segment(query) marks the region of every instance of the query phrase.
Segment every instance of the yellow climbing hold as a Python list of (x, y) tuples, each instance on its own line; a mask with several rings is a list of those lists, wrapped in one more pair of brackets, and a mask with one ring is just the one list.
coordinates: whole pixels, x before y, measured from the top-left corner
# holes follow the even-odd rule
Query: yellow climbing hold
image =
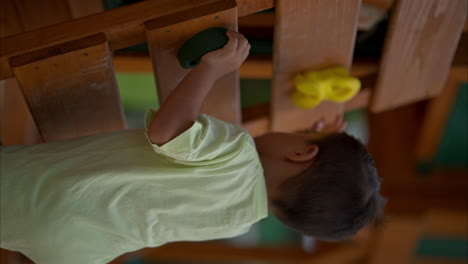
[(333, 79), (333, 80), (329, 89), (324, 93), (326, 93), (325, 97), (329, 100), (337, 102), (344, 102), (349, 100), (355, 96), (359, 92), (360, 88), (360, 82), (358, 79), (351, 77), (337, 77)]
[(301, 93), (296, 91), (291, 95), (291, 99), (295, 105), (296, 107), (304, 109), (309, 109), (314, 107), (320, 103), (323, 100), (320, 94), (315, 95), (305, 95)]
[(319, 104), (322, 100), (328, 100), (338, 102), (344, 102), (352, 98), (359, 92), (361, 85), (359, 79), (352, 77), (346, 68), (342, 67), (335, 67), (317, 71), (312, 71), (296, 75), (293, 81), (294, 81), (297, 90), (291, 95), (291, 99), (296, 106), (300, 108), (309, 109), (314, 107)]

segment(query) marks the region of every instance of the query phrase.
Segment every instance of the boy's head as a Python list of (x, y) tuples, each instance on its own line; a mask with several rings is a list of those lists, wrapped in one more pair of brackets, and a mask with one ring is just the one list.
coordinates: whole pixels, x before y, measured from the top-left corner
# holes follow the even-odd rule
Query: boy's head
[(373, 161), (363, 144), (354, 138), (344, 133), (303, 135), (279, 133), (271, 133), (255, 139), (260, 158), (264, 169), (270, 208), (273, 212), (284, 224), (297, 231), (324, 240), (341, 240), (354, 234), (378, 215), (382, 209), (382, 198), (379, 194), (380, 184)]

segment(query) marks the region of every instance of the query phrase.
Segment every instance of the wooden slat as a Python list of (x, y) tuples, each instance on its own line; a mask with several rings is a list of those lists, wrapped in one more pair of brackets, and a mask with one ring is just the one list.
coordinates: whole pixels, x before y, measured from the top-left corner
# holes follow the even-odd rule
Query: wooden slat
[(12, 78), (10, 79), (0, 81), (0, 140), (3, 145), (14, 145), (18, 144), (25, 145), (30, 145), (40, 143), (41, 139), (39, 133), (27, 106), (16, 79)]
[(273, 28), (275, 23), (275, 13), (257, 13), (247, 16), (246, 16), (239, 18), (239, 27), (245, 27), (264, 28)]
[(343, 105), (330, 102), (324, 102), (311, 110), (301, 110), (292, 105), (289, 96), (294, 89), (291, 79), (298, 73), (309, 70), (316, 70), (332, 66), (341, 65), (350, 68), (361, 0), (340, 0), (336, 1), (322, 0), (296, 0), (292, 1), (278, 0), (276, 4), (276, 18), (273, 62), (274, 66), (274, 74), (272, 92), (272, 109), (271, 114), (272, 130), (290, 132), (298, 129), (305, 124), (311, 124), (318, 119), (323, 118), (330, 120), (343, 111)]
[(467, 0), (432, 0), (422, 1), (402, 0), (397, 3), (395, 11), (390, 23), (390, 27), (387, 37), (374, 99), (371, 108), (374, 113), (390, 109), (413, 102), (435, 96), (441, 92), (449, 70), (451, 63), (466, 18)]
[(465, 238), (468, 233), (468, 213), (465, 211), (459, 211), (447, 210), (433, 209), (426, 213), (424, 225), (425, 234), (430, 236), (434, 236), (450, 238)]
[[(191, 69), (184, 69), (180, 66), (176, 56), (179, 49), (185, 41), (197, 33), (211, 27), (225, 27), (231, 30), (237, 30), (237, 12), (235, 1), (231, 1), (231, 5), (227, 4), (211, 9), (202, 8), (191, 10), (186, 13), (182, 13), (171, 18), (171, 22), (167, 24), (161, 24), (161, 20), (157, 20), (146, 23), (147, 33), (150, 50), (152, 56), (155, 78), (157, 82), (158, 95), (162, 103), (171, 92), (180, 82)], [(234, 71), (218, 80), (205, 100), (202, 108), (202, 112), (223, 120), (236, 124), (240, 124), (240, 106), (239, 75), (238, 71)], [(208, 16), (207, 12), (212, 12)]]
[(94, 14), (99, 13), (104, 11), (103, 2), (104, 1), (88, 0), (67, 0), (69, 9), (72, 17), (77, 18)]
[(411, 264), (413, 259), (413, 253), (416, 249), (419, 240), (423, 230), (421, 220), (417, 218), (409, 217), (395, 217), (390, 218), (384, 225), (379, 233), (377, 240), (375, 242), (373, 251), (371, 252), (371, 256), (368, 263), (373, 264), (392, 264), (396, 263), (403, 264)]
[(137, 73), (152, 73), (153, 71), (152, 62), (150, 56), (129, 56), (115, 55), (112, 60), (113, 62), (114, 68), (116, 72)]
[[(176, 263), (267, 263), (308, 264), (325, 264), (348, 263), (355, 263), (364, 257), (367, 250), (366, 245), (366, 241), (354, 241), (354, 243), (343, 244), (325, 245), (312, 254), (295, 245), (278, 247), (240, 247), (231, 245), (227, 243), (213, 242), (178, 242), (166, 244), (160, 247), (143, 249), (137, 252), (137, 256), (149, 261), (172, 261)], [(125, 257), (120, 257), (110, 264), (119, 264)]]
[[(232, 1), (212, 0), (201, 0), (197, 1), (189, 0), (160, 0), (156, 1), (143, 1), (135, 4), (72, 20), (31, 31), (21, 34), (0, 39), (0, 79), (7, 79), (13, 76), (8, 63), (9, 58), (17, 55), (69, 41), (100, 33), (105, 33), (109, 43), (110, 50), (116, 50), (146, 42), (146, 37), (143, 24), (147, 21), (162, 17), (169, 20), (173, 17), (172, 14), (210, 4), (222, 6)], [(254, 1), (240, 1), (243, 12), (239, 15), (241, 16), (260, 11), (270, 7), (274, 1), (264, 1), (256, 0)]]
[[(150, 56), (144, 56), (120, 55), (114, 55), (113, 61), (116, 72), (124, 72), (147, 73), (153, 72), (153, 69)], [(250, 57), (240, 66), (240, 75), (241, 79), (271, 79), (273, 75), (273, 65), (271, 59), (259, 59)], [(376, 74), (378, 70), (378, 61), (358, 61), (353, 62), (351, 71), (351, 75), (355, 77), (360, 78), (370, 75)]]
[(418, 145), (416, 149), (416, 157), (418, 161), (427, 162), (431, 162), (435, 155), (444, 131), (460, 86), (461, 82), (468, 82), (468, 67), (457, 66), (451, 69), (447, 82), (445, 84), (445, 88), (439, 96), (429, 101), (422, 125), (420, 136), (418, 140)]
[(36, 0), (32, 1), (28, 0), (15, 0), (15, 4), (26, 31), (35, 29), (65, 21), (72, 19), (68, 5), (67, 1), (61, 0)]
[(220, 5), (227, 1), (213, 0), (202, 0), (198, 1), (180, 0), (162, 0), (160, 1), (145, 1), (124, 7), (111, 10), (101, 13), (68, 21), (47, 27), (0, 39), (0, 46), (2, 51), (0, 57), (0, 75), (2, 79), (9, 78), (12, 76), (10, 69), (7, 62), (8, 58), (17, 55), (69, 41), (82, 38), (90, 35), (97, 34), (102, 32), (106, 34), (111, 50), (119, 49), (141, 43), (146, 41), (143, 22), (160, 17), (165, 17), (170, 19), (170, 15), (184, 10), (188, 10), (209, 4)]
[[(111, 61), (111, 55), (104, 34), (99, 34), (83, 39), (11, 58), (13, 71), (19, 83), (43, 140), (47, 142), (121, 129), (125, 128), (125, 123), (116, 81)], [(43, 54), (50, 54), (47, 59)]]
[(2, 0), (0, 10), (0, 37), (3, 37), (15, 34), (24, 31), (23, 24), (18, 13), (18, 11), (15, 5), (14, 0)]
[(364, 3), (371, 5), (384, 10), (387, 10), (391, 8), (395, 1), (396, 0), (363, 0)]
[(243, 16), (255, 13), (269, 9), (273, 8), (275, 4), (275, 0), (236, 0), (238, 7), (238, 14), (239, 16)]

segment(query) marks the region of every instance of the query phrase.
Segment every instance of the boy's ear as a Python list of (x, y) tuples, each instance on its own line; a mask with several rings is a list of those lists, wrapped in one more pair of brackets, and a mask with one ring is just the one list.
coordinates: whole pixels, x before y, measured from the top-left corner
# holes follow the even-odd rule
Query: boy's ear
[(297, 162), (303, 162), (310, 161), (316, 157), (319, 151), (319, 147), (316, 145), (310, 145), (305, 149), (301, 151), (292, 152), (288, 154), (287, 154), (286, 158), (290, 161)]

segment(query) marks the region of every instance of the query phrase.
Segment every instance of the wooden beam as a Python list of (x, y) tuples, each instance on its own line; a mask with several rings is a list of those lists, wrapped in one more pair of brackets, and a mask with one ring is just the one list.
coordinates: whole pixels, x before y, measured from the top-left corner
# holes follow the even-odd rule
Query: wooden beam
[(112, 65), (110, 51), (104, 35), (98, 34), (87, 38), (11, 58), (13, 71), (17, 79), (42, 138), (46, 142), (111, 131), (125, 128), (125, 121)]
[(263, 11), (269, 9), (273, 8), (275, 5), (275, 1), (273, 0), (236, 0), (238, 8), (238, 13), (239, 17)]
[(0, 38), (18, 33), (24, 31), (24, 27), (15, 4), (15, 0), (2, 0), (1, 4), (0, 13)]
[[(240, 66), (240, 75), (241, 79), (261, 79), (268, 80), (273, 78), (273, 66), (271, 58), (260, 58), (250, 57)], [(116, 73), (117, 72), (151, 73), (153, 73), (153, 68), (150, 56), (120, 55), (116, 55), (112, 57)], [(351, 75), (358, 78), (362, 78), (371, 75), (377, 74), (378, 70), (378, 61), (360, 60), (354, 60), (351, 71)]]
[[(233, 30), (237, 30), (237, 11), (235, 1), (231, 1), (231, 6), (226, 3), (222, 6), (218, 6), (212, 9), (202, 8), (195, 9), (179, 15), (172, 17), (172, 22), (161, 24), (159, 20), (151, 21), (145, 24), (147, 31), (148, 41), (152, 58), (155, 78), (157, 82), (158, 96), (160, 103), (164, 101), (190, 70), (181, 67), (177, 58), (177, 52), (184, 42), (197, 33), (211, 27), (223, 27)], [(203, 104), (202, 112), (234, 124), (240, 124), (240, 105), (239, 74), (237, 70), (217, 80)]]
[(411, 264), (413, 259), (413, 255), (423, 231), (421, 219), (414, 217), (398, 217), (394, 216), (382, 226), (374, 245), (374, 248), (369, 259), (368, 263), (373, 264), (392, 264), (396, 263), (403, 264)]
[(423, 121), (420, 135), (416, 149), (416, 160), (424, 162), (431, 162), (435, 155), (444, 131), (460, 86), (462, 82), (468, 82), (468, 67), (459, 66), (451, 68), (447, 82), (445, 83), (445, 87), (441, 94), (430, 101), (429, 101)]
[[(164, 17), (162, 23), (171, 19), (173, 14), (203, 6), (205, 9), (208, 5), (221, 6), (229, 5), (232, 1), (228, 0), (202, 0), (198, 1), (184, 0), (160, 0), (156, 1), (144, 1), (127, 6), (68, 21), (16, 35), (0, 38), (0, 78), (5, 79), (13, 77), (8, 61), (9, 58), (14, 56), (55, 45), (65, 42), (83, 38), (92, 35), (100, 33), (105, 33), (109, 43), (110, 50), (113, 51), (146, 42), (146, 38), (143, 24), (146, 21)], [(238, 16), (242, 16), (257, 12), (272, 7), (274, 1), (257, 1), (239, 1), (241, 11)]]
[[(360, 242), (357, 238), (353, 243), (343, 244), (328, 244), (320, 245), (317, 251), (312, 254), (304, 250), (299, 246), (265, 247), (254, 247), (244, 248), (218, 242), (179, 242), (169, 243), (156, 248), (147, 248), (140, 250), (137, 254), (144, 259), (149, 261), (156, 260), (161, 261), (165, 260), (176, 261), (186, 261), (200, 263), (241, 263), (247, 261), (273, 263), (304, 264), (354, 263), (359, 259), (364, 258), (367, 250), (367, 238)], [(120, 257), (109, 264), (114, 264), (121, 263), (123, 257)], [(183, 255), (179, 252), (185, 252)]]
[(68, 5), (67, 1), (59, 0), (37, 0), (33, 1), (23, 0), (16, 0), (15, 4), (24, 26), (26, 31), (35, 29), (46, 26), (51, 25), (72, 19)]
[(332, 66), (340, 65), (350, 68), (355, 39), (357, 22), (361, 0), (341, 0), (337, 1), (319, 0), (298, 0), (290, 1), (278, 0), (276, 4), (276, 19), (273, 62), (274, 68), (272, 94), (271, 123), (273, 131), (293, 132), (306, 124), (311, 124), (321, 118), (330, 120), (343, 111), (343, 105), (326, 101), (311, 110), (302, 110), (295, 107), (289, 97), (294, 89), (292, 81), (295, 75), (303, 71), (316, 70)]
[(86, 0), (67, 0), (69, 9), (71, 14), (73, 18), (77, 18), (94, 14), (99, 13), (104, 11), (103, 2), (104, 1)]
[(395, 1), (396, 0), (363, 0), (364, 3), (370, 5), (371, 5), (383, 10), (389, 10), (393, 5)]
[(31, 145), (41, 143), (41, 138), (31, 114), (26, 103), (17, 81), (13, 78), (0, 81), (0, 142), (4, 145)]
[(459, 238), (466, 239), (466, 235), (468, 234), (468, 215), (466, 211), (443, 210), (437, 209), (432, 209), (427, 212), (425, 218), (424, 225), (424, 229), (426, 234), (431, 236)]
[(442, 90), (445, 81), (466, 19), (466, 13), (468, 2), (464, 0), (432, 0), (422, 1), (402, 0), (397, 2), (396, 9), (390, 22), (390, 28), (387, 34), (387, 41), (385, 46), (377, 85), (371, 108), (373, 112), (379, 112), (438, 95)]

